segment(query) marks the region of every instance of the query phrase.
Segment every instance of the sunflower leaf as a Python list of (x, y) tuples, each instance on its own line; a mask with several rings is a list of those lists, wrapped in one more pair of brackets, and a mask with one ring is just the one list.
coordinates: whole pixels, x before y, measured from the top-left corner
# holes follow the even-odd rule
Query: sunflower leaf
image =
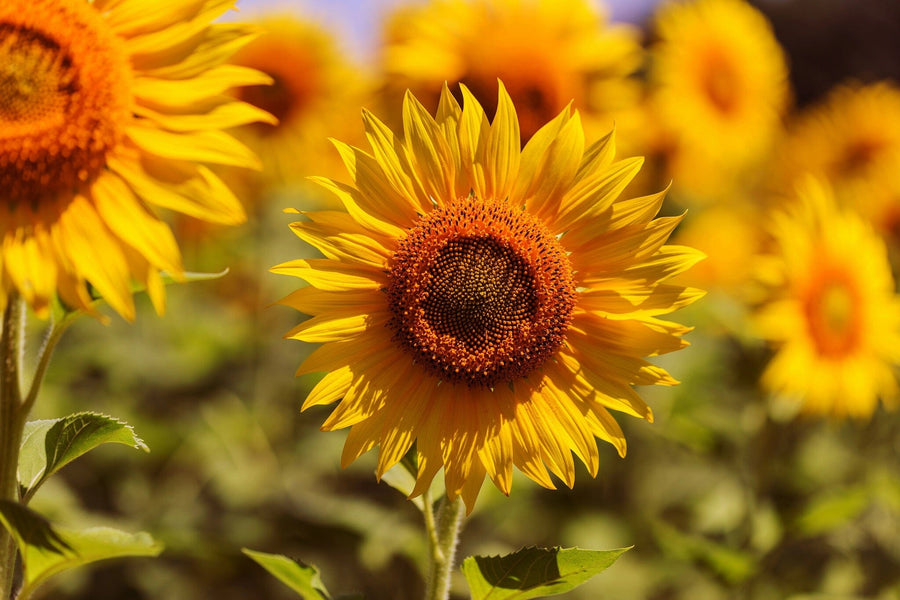
[(58, 419), (33, 421), (25, 424), (18, 467), (18, 477), (23, 499), (26, 503), (48, 478), (64, 466), (89, 451), (103, 444), (110, 443), (124, 444), (140, 450), (149, 451), (148, 447), (135, 433), (132, 427), (120, 421), (104, 415), (88, 412), (81, 412)]
[(226, 268), (221, 271), (212, 273), (200, 272), (184, 272), (181, 277), (177, 279), (171, 275), (165, 272), (160, 273), (162, 279), (164, 284), (182, 283), (220, 279), (229, 273), (229, 269)]
[(315, 566), (307, 565), (299, 561), (291, 559), (283, 555), (270, 554), (251, 550), (243, 547), (242, 552), (256, 562), (280, 581), (296, 592), (305, 600), (330, 600), (330, 596), (321, 580), (319, 572)]
[(13, 536), (20, 551), (24, 572), (23, 586), (17, 598), (24, 600), (32, 596), (33, 591), (54, 574), (100, 560), (126, 556), (157, 556), (164, 547), (145, 532), (131, 534), (110, 528), (100, 527), (79, 531), (55, 527), (42, 516), (15, 502), (4, 500), (0, 502), (0, 521)]
[(531, 548), (523, 549), (509, 555), (487, 557), (475, 556), (464, 559), (462, 569), (468, 583), (473, 600), (523, 600), (565, 593), (584, 583), (610, 566), (631, 547), (605, 551), (584, 550), (577, 548)]
[(814, 498), (797, 520), (797, 526), (802, 533), (811, 536), (825, 534), (856, 519), (872, 503), (873, 495), (868, 485), (859, 485), (836, 491), (823, 496)]
[[(382, 476), (381, 481), (387, 484), (408, 497), (414, 488), (416, 481), (414, 477), (402, 465), (398, 465), (385, 472)], [(420, 510), (424, 510), (424, 505), (421, 496), (410, 499)]]

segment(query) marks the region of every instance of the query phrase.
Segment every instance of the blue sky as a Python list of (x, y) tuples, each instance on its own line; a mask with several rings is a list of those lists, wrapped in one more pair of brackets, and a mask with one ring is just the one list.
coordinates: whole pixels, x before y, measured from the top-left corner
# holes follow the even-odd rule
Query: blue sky
[[(321, 23), (334, 32), (343, 48), (349, 54), (364, 64), (378, 43), (378, 33), (383, 13), (394, 6), (423, 0), (239, 0), (240, 18), (271, 12), (297, 12)], [(658, 0), (610, 0), (604, 3), (613, 20), (638, 22)], [(600, 4), (599, 0), (592, 0), (594, 4)]]

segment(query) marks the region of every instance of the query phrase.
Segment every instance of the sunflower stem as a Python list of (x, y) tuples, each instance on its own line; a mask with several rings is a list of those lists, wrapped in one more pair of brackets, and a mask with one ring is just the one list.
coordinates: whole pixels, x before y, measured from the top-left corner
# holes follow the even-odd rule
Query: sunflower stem
[(447, 600), (449, 596), (451, 573), (454, 561), (455, 552), (463, 519), (463, 509), (462, 504), (458, 496), (452, 501), (445, 494), (440, 501), (438, 508), (436, 522), (433, 513), (429, 516), (431, 512), (430, 497), (424, 498), (426, 505), (426, 524), (430, 542), (430, 561), (428, 577), (426, 583), (425, 600)]
[[(25, 422), (25, 413), (23, 409), (20, 382), (25, 320), (24, 303), (17, 293), (11, 292), (3, 313), (2, 334), (0, 334), (0, 382), (0, 499), (15, 502), (19, 502), (19, 488), (17, 478), (17, 470), (20, 446)], [(0, 598), (7, 599), (11, 597), (15, 577), (16, 547), (11, 533), (4, 528), (0, 532), (0, 592)]]
[(26, 418), (35, 402), (51, 357), (59, 340), (80, 312), (68, 312), (58, 320), (54, 319), (44, 339), (38, 354), (38, 363), (27, 394), (22, 404), (22, 411)]

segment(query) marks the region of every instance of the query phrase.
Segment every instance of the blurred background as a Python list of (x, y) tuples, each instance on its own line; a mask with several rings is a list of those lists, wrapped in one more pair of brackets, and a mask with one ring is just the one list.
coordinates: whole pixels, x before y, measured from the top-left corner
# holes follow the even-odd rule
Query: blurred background
[[(233, 59), (274, 75), (273, 87), (240, 91), (243, 98), (277, 114), (280, 126), (261, 125), (236, 132), (267, 164), (264, 173), (223, 172), (248, 209), (249, 223), (229, 229), (173, 220), (190, 271), (230, 272), (219, 280), (170, 287), (167, 314), (158, 319), (144, 297), (133, 326), (113, 315), (108, 326), (85, 317), (67, 333), (54, 357), (35, 419), (92, 409), (129, 421), (152, 449), (149, 455), (109, 445), (68, 466), (36, 496), (33, 507), (55, 521), (149, 531), (167, 545), (161, 558), (112, 561), (59, 578), (46, 597), (186, 600), (289, 599), (295, 595), (240, 553), (242, 547), (294, 557), (318, 565), (332, 594), (362, 592), (368, 600), (420, 599), (424, 588), (419, 572), (425, 548), (419, 512), (399, 492), (374, 480), (374, 452), (342, 472), (339, 465), (344, 433), (319, 433), (328, 408), (298, 411), (315, 378), (292, 375), (310, 348), (281, 336), (303, 317), (276, 302), (299, 283), (267, 272), (271, 266), (314, 253), (290, 233), (284, 208), (327, 208), (335, 202), (304, 179), (313, 174), (347, 180), (327, 136), (365, 147), (359, 109), (366, 106), (396, 128), (402, 91), (410, 87), (433, 111), (440, 83), (465, 81), (487, 107), (496, 106), (496, 78), (501, 76), (513, 94), (526, 137), (574, 98), (592, 140), (616, 126), (620, 154), (648, 157), (631, 196), (660, 190), (673, 180), (664, 213), (689, 212), (676, 236), (710, 254), (691, 277), (711, 293), (673, 319), (694, 326), (689, 348), (658, 361), (683, 383), (676, 388), (640, 389), (657, 416), (653, 425), (619, 415), (630, 448), (624, 460), (606, 445), (596, 481), (581, 468), (573, 490), (547, 491), (520, 477), (508, 499), (487, 484), (463, 533), (460, 555), (506, 553), (530, 544), (606, 549), (634, 545), (611, 569), (566, 597), (587, 600), (849, 599), (900, 600), (900, 415), (880, 408), (863, 420), (799, 417), (780, 406), (758, 381), (774, 350), (753, 334), (748, 319), (758, 301), (747, 264), (766, 247), (765, 212), (791, 194), (799, 174), (812, 171), (829, 178), (842, 201), (864, 216), (887, 243), (895, 266), (900, 194), (900, 3), (895, 0), (783, 0), (747, 3), (730, 0), (698, 21), (665, 13), (652, 0), (607, 2), (454, 2), (386, 0), (282, 1), (242, 0), (232, 19), (260, 21), (261, 36)], [(702, 94), (722, 114), (712, 117), (690, 95), (691, 45), (708, 38), (736, 61)], [(836, 168), (827, 153), (847, 148), (853, 164)], [(466, 589), (461, 577), (454, 584), (460, 598)]]

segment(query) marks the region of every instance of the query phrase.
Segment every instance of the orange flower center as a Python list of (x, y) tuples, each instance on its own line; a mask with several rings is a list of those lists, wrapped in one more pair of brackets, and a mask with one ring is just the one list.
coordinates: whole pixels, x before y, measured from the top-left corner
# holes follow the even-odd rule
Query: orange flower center
[(806, 303), (806, 314), (809, 331), (819, 353), (829, 357), (841, 357), (851, 352), (858, 346), (861, 328), (861, 313), (858, 293), (850, 277), (842, 273), (826, 273), (814, 280), (808, 291)]
[[(236, 92), (239, 99), (262, 109), (273, 115), (283, 124), (304, 113), (319, 92), (320, 84), (320, 75), (316, 60), (304, 48), (299, 48), (294, 40), (285, 40), (264, 37), (242, 50), (235, 58), (235, 63), (262, 71), (271, 76), (273, 80), (272, 85), (245, 86)], [(270, 134), (279, 130), (279, 126), (262, 123), (254, 125), (262, 134)]]
[(473, 387), (488, 386), (526, 376), (548, 359), (563, 343), (577, 295), (570, 262), (556, 238), (535, 218), (506, 202), (484, 201), (471, 196), (422, 217), (400, 242), (390, 268), (388, 292), (395, 339), (441, 380), (465, 383)]
[(876, 163), (889, 144), (884, 140), (880, 139), (873, 134), (863, 135), (850, 141), (836, 159), (835, 173), (839, 176), (850, 177), (864, 175), (866, 170)]
[(738, 108), (740, 101), (739, 81), (732, 60), (714, 50), (710, 50), (700, 73), (702, 88), (705, 92), (708, 99), (714, 108), (724, 115), (732, 114)]
[(0, 4), (0, 193), (10, 202), (29, 201), (36, 204), (41, 198), (77, 188), (98, 174), (104, 166), (106, 154), (120, 142), (123, 127), (130, 115), (129, 70), (124, 51), (95, 8), (83, 0), (8, 0)]

